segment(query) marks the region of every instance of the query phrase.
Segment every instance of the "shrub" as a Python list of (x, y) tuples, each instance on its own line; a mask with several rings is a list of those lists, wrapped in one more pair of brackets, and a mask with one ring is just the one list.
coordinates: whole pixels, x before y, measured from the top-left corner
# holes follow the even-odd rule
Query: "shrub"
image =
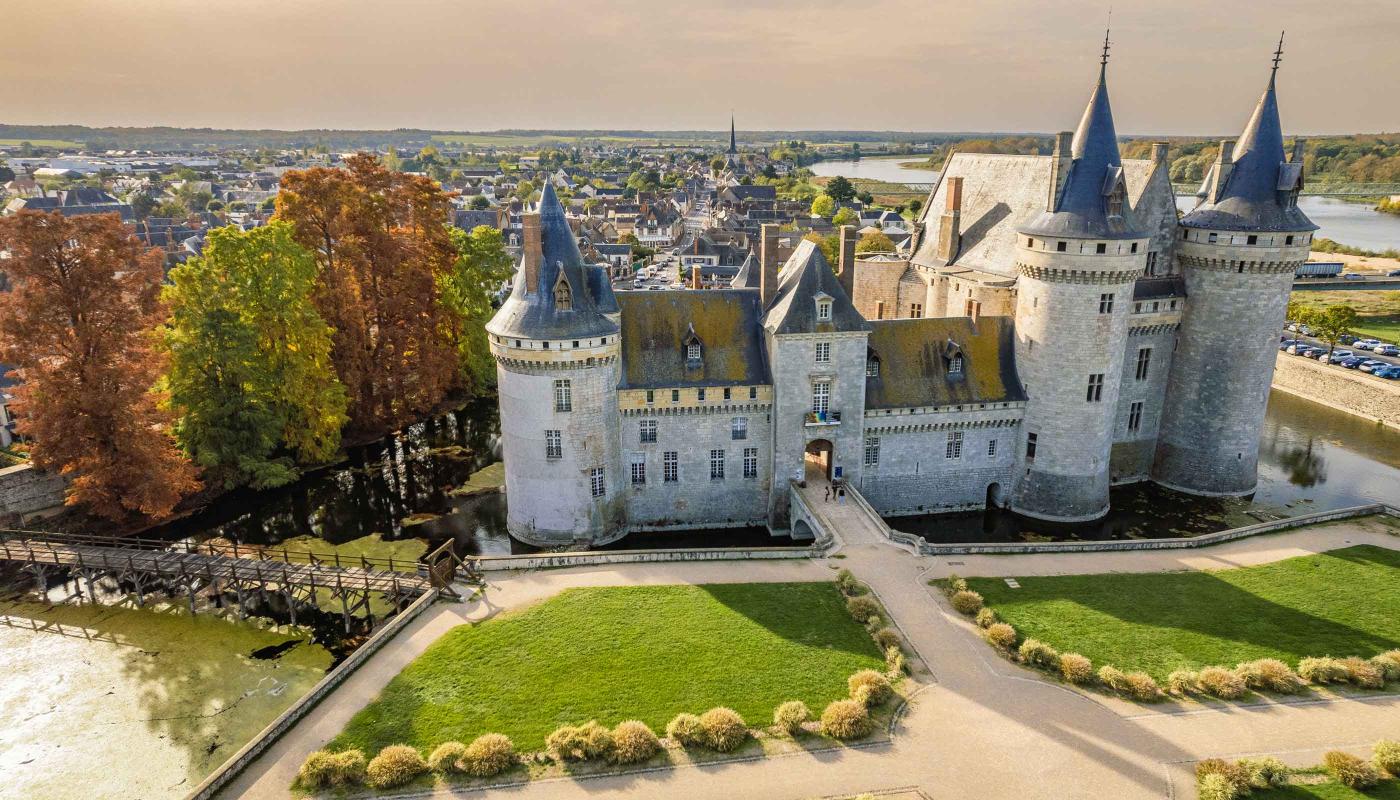
[(811, 719), (810, 711), (803, 701), (786, 701), (775, 709), (774, 716), (774, 725), (790, 736), (796, 736), (803, 732), (803, 724)]
[(1383, 678), (1386, 682), (1400, 681), (1400, 651), (1390, 651), (1371, 658), (1371, 662), (1381, 670)]
[(874, 728), (866, 706), (854, 700), (838, 700), (828, 704), (821, 717), (821, 729), (824, 734), (840, 740), (859, 738), (869, 735)]
[(1352, 789), (1362, 789), (1371, 787), (1379, 783), (1381, 777), (1377, 770), (1371, 763), (1350, 754), (1340, 751), (1330, 751), (1324, 755), (1323, 764), (1329, 775), (1339, 782)]
[(1068, 682), (1074, 684), (1085, 684), (1091, 682), (1095, 676), (1090, 659), (1078, 653), (1068, 652), (1060, 655), (1059, 662), (1059, 670), (1062, 677)]
[(419, 776), (429, 771), (428, 764), (414, 747), (404, 745), (391, 745), (382, 749), (367, 765), (365, 782), (370, 787), (379, 789), (392, 788), (407, 784)]
[(703, 730), (706, 745), (719, 752), (729, 752), (738, 748), (749, 737), (749, 731), (742, 717), (734, 710), (724, 707), (718, 707), (705, 712), (700, 718), (700, 723)]
[(478, 777), (489, 777), (510, 769), (517, 762), (512, 740), (503, 734), (488, 733), (475, 738), (465, 749), (456, 766), (459, 771)]
[(1236, 669), (1236, 673), (1244, 682), (1247, 687), (1259, 691), (1270, 691), (1288, 694), (1295, 694), (1303, 690), (1305, 684), (1290, 667), (1280, 660), (1266, 658), (1239, 664)]
[(593, 720), (581, 726), (562, 725), (546, 738), (546, 748), (557, 761), (581, 761), (606, 757), (610, 755), (613, 747), (612, 735), (608, 730)]
[(879, 606), (872, 598), (863, 596), (848, 598), (847, 603), (848, 610), (854, 620), (861, 623), (865, 623), (872, 617), (879, 618)]
[(980, 628), (986, 629), (1000, 621), (1000, 618), (994, 610), (988, 607), (984, 607), (976, 613), (975, 622)]
[(1173, 694), (1183, 696), (1200, 692), (1202, 688), (1199, 681), (1199, 674), (1193, 670), (1178, 669), (1168, 675), (1168, 691)]
[(1237, 762), (1239, 767), (1244, 770), (1248, 777), (1248, 783), (1251, 788), (1264, 789), (1280, 787), (1287, 785), (1290, 771), (1282, 762), (1275, 758), (1270, 757), (1242, 759)]
[(1363, 688), (1378, 689), (1383, 688), (1385, 684), (1384, 670), (1372, 662), (1358, 657), (1349, 657), (1341, 660), (1343, 665), (1347, 672), (1347, 678), (1350, 683)]
[(1014, 628), (1006, 623), (996, 623), (986, 629), (985, 635), (989, 642), (1002, 649), (1009, 651), (1016, 646), (1018, 636)]
[(449, 773), (463, 771), (458, 763), (467, 750), (466, 745), (455, 741), (449, 741), (440, 745), (432, 751), (427, 760), (430, 769), (435, 772), (442, 773)]
[(838, 571), (836, 581), (839, 591), (848, 596), (857, 596), (866, 594), (869, 590), (856, 579), (851, 571), (844, 568)]
[(672, 719), (666, 727), (666, 736), (683, 747), (689, 747), (705, 744), (704, 730), (699, 717), (689, 713), (681, 713)]
[[(1196, 767), (1196, 774), (1202, 800), (1212, 796), (1227, 799), (1240, 797), (1248, 794), (1250, 789), (1250, 778), (1248, 770), (1237, 763), (1215, 758), (1200, 761)], [(1215, 794), (1210, 796), (1205, 792), (1208, 785)]]
[(660, 748), (658, 737), (645, 723), (635, 720), (630, 720), (618, 724), (613, 730), (611, 735), (614, 745), (610, 757), (615, 763), (630, 764), (646, 761), (656, 754)]
[(969, 616), (974, 615), (983, 608), (983, 598), (979, 593), (969, 590), (960, 590), (951, 595), (950, 602), (953, 608), (960, 613)]
[(1210, 773), (1198, 778), (1197, 784), (1198, 790), (1198, 800), (1237, 800), (1241, 795), (1241, 791), (1222, 774)]
[(302, 765), (298, 774), (298, 782), (303, 788), (314, 789), (347, 786), (363, 783), (365, 778), (366, 760), (362, 751), (356, 749), (333, 753), (322, 750), (311, 753)]
[(906, 662), (905, 657), (899, 647), (888, 647), (885, 652), (885, 659), (888, 672), (896, 675), (901, 674), (906, 670)]
[(1221, 699), (1230, 700), (1237, 699), (1246, 695), (1247, 689), (1244, 681), (1232, 671), (1216, 666), (1211, 666), (1201, 670), (1198, 675), (1198, 681), (1202, 691)]
[(1034, 638), (1028, 638), (1021, 643), (1018, 652), (1020, 660), (1024, 663), (1037, 668), (1048, 670), (1056, 670), (1059, 666), (1059, 653), (1052, 647)]
[(856, 672), (848, 677), (848, 691), (854, 700), (859, 689), (866, 688), (868, 693), (865, 699), (865, 703), (868, 707), (881, 705), (888, 701), (893, 693), (891, 686), (886, 676), (876, 671), (867, 669)]
[(969, 587), (966, 580), (956, 574), (950, 574), (945, 580), (944, 589), (944, 593), (950, 596), (961, 591), (967, 591)]
[(1349, 674), (1346, 665), (1337, 659), (1329, 657), (1318, 658), (1310, 657), (1301, 659), (1298, 669), (1298, 674), (1306, 681), (1316, 684), (1324, 684), (1341, 683), (1348, 680)]
[(1159, 685), (1148, 673), (1139, 671), (1130, 673), (1124, 676), (1127, 686), (1127, 694), (1137, 701), (1152, 702), (1160, 701), (1164, 695)]
[(1372, 762), (1377, 768), (1395, 777), (1400, 777), (1400, 742), (1392, 740), (1380, 740), (1374, 745)]
[(1122, 693), (1126, 693), (1129, 689), (1127, 677), (1122, 671), (1111, 665), (1104, 665), (1097, 671), (1098, 678), (1101, 683), (1113, 690)]
[(891, 628), (886, 627), (878, 630), (873, 634), (873, 639), (882, 652), (886, 652), (890, 647), (899, 648), (901, 643), (899, 635)]

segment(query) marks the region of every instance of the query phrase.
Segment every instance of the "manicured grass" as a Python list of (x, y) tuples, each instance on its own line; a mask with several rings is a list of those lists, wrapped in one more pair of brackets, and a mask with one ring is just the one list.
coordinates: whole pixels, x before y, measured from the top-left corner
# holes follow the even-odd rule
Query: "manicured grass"
[(334, 750), (357, 746), (372, 754), (388, 744), (405, 743), (427, 749), (448, 740), (467, 741), (485, 732), (505, 733), (523, 750), (542, 749), (545, 737), (559, 725), (596, 719), (607, 726), (638, 718), (659, 732), (676, 713), (727, 705), (737, 710), (751, 726), (770, 725), (774, 707), (789, 699), (801, 699), (816, 712), (847, 694), (846, 677), (862, 668), (884, 669), (883, 662), (867, 632), (850, 618), (833, 583), (793, 583), (589, 588), (568, 590), (542, 604), (473, 626), (461, 626), (446, 634), (392, 680), (372, 704), (358, 713), (329, 747)]
[(1248, 796), (1253, 800), (1306, 800), (1310, 798), (1317, 800), (1362, 800), (1367, 797), (1376, 800), (1400, 800), (1400, 781), (1393, 780), (1385, 781), (1373, 788), (1363, 791), (1352, 789), (1330, 780), (1325, 783), (1289, 786), (1270, 790), (1255, 790)]
[(1358, 312), (1358, 322), (1353, 328), (1353, 333), (1360, 336), (1377, 338), (1389, 342), (1400, 341), (1400, 291), (1359, 291), (1332, 290), (1328, 291), (1295, 291), (1290, 298), (1310, 308), (1322, 309), (1331, 305), (1344, 304), (1352, 306)]
[(1370, 656), (1400, 646), (1400, 552), (1372, 546), (1357, 546), (1254, 567), (1208, 572), (1125, 574), (1017, 578), (1022, 588), (1010, 589), (1002, 579), (969, 579), (969, 585), (1022, 634), (1089, 657), (1096, 666), (1110, 663), (1124, 669), (1145, 670), (1160, 681), (1175, 669), (1217, 665), (1232, 666), (1242, 661), (1273, 656), (1294, 665), (1304, 656)]

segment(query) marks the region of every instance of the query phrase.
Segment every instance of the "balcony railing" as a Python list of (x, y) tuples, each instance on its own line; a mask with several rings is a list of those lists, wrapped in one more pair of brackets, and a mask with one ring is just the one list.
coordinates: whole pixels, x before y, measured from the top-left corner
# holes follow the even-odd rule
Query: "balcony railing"
[(840, 425), (841, 420), (841, 411), (828, 411), (824, 412), (810, 411), (806, 413), (804, 424), (809, 427), (832, 426)]

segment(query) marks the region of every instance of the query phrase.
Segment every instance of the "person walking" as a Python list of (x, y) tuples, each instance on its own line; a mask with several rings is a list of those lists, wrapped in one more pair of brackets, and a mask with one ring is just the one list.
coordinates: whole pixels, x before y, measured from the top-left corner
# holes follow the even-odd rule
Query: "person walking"
[(830, 502), (831, 489), (830, 484), (825, 488), (824, 495), (824, 502)]

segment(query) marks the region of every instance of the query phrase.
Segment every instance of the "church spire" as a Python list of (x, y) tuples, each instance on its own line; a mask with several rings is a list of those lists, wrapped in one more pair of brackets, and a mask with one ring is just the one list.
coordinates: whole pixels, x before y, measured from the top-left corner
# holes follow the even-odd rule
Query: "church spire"
[(737, 141), (734, 117), (735, 116), (731, 115), (731, 133), (728, 153), (731, 155), (737, 155)]

